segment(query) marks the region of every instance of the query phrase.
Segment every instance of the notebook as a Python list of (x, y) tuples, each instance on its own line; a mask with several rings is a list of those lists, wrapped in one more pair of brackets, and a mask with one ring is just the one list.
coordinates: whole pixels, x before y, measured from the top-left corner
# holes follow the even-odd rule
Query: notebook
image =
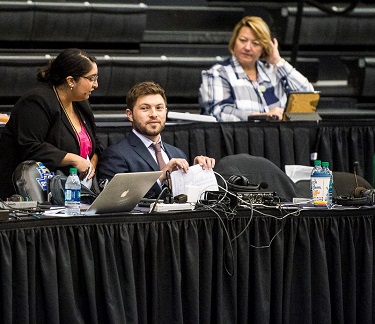
[(287, 104), (284, 113), (283, 120), (321, 120), (321, 117), (316, 113), (316, 109), (319, 102), (320, 96), (320, 91), (314, 91), (312, 92), (290, 92), (288, 96)]
[(82, 215), (88, 215), (112, 213), (127, 212), (132, 211), (161, 175), (163, 171), (152, 171), (150, 172), (117, 173), (88, 208), (86, 211), (82, 211)]

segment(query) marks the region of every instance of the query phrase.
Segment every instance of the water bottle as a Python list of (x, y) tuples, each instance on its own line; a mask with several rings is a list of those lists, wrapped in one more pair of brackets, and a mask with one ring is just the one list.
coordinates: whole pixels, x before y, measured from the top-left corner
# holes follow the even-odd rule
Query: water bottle
[(311, 197), (312, 201), (316, 200), (314, 196), (313, 183), (316, 183), (313, 181), (315, 178), (317, 173), (321, 172), (321, 160), (314, 160), (314, 166), (311, 173), (310, 182), (310, 187)]
[(333, 181), (333, 174), (331, 170), (329, 168), (329, 162), (322, 162), (322, 172), (328, 174), (329, 174), (330, 178), (328, 190), (327, 205), (328, 207), (332, 206), (332, 199)]
[(325, 166), (325, 169), (319, 167), (320, 161), (316, 160), (314, 164), (318, 164), (314, 168), (311, 175), (310, 185), (311, 189), (311, 193), (314, 206), (321, 207), (329, 207), (332, 203), (332, 197), (330, 202), (329, 199), (329, 189), (332, 184), (331, 178), (332, 176), (330, 172), (327, 172), (327, 162), (320, 163)]
[(76, 215), (80, 215), (80, 201), (81, 187), (81, 183), (79, 178), (77, 174), (77, 169), (75, 168), (70, 168), (70, 174), (67, 179), (65, 185), (65, 214), (71, 216)]

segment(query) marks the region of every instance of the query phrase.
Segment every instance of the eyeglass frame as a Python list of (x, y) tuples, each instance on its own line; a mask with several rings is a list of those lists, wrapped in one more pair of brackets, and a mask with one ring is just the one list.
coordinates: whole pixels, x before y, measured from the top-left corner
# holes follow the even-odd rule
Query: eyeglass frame
[(97, 75), (94, 75), (90, 76), (81, 76), (81, 78), (84, 78), (88, 80), (93, 83), (98, 81), (98, 77), (100, 76)]

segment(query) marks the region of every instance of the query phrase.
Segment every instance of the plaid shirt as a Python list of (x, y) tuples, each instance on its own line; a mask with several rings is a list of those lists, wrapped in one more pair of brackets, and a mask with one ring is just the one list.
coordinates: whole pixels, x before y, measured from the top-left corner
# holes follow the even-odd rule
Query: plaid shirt
[(232, 56), (221, 63), (216, 64), (208, 70), (202, 70), (202, 82), (199, 92), (199, 100), (201, 108), (201, 113), (207, 115), (213, 115), (219, 121), (234, 121), (247, 120), (248, 116), (254, 113), (266, 112), (275, 107), (285, 108), (288, 91), (314, 91), (313, 87), (309, 81), (291, 65), (287, 62), (281, 67), (277, 67), (273, 65), (264, 63), (260, 61), (257, 62), (258, 78), (257, 82), (251, 81), (247, 76), (241, 65), (234, 56)]

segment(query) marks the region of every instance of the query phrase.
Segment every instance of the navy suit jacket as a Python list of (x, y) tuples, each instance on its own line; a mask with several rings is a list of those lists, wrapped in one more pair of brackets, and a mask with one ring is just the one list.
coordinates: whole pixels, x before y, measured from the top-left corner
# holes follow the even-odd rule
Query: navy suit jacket
[[(116, 173), (141, 172), (154, 171), (159, 171), (160, 169), (157, 163), (143, 142), (131, 131), (126, 138), (119, 142), (105, 149), (101, 154), (98, 166), (98, 176), (100, 182), (107, 179), (111, 180)], [(169, 158), (182, 158), (187, 159), (185, 153), (181, 150), (164, 142), (163, 143), (165, 151)], [(148, 198), (157, 198), (161, 191), (160, 185), (156, 182), (145, 196)]]

